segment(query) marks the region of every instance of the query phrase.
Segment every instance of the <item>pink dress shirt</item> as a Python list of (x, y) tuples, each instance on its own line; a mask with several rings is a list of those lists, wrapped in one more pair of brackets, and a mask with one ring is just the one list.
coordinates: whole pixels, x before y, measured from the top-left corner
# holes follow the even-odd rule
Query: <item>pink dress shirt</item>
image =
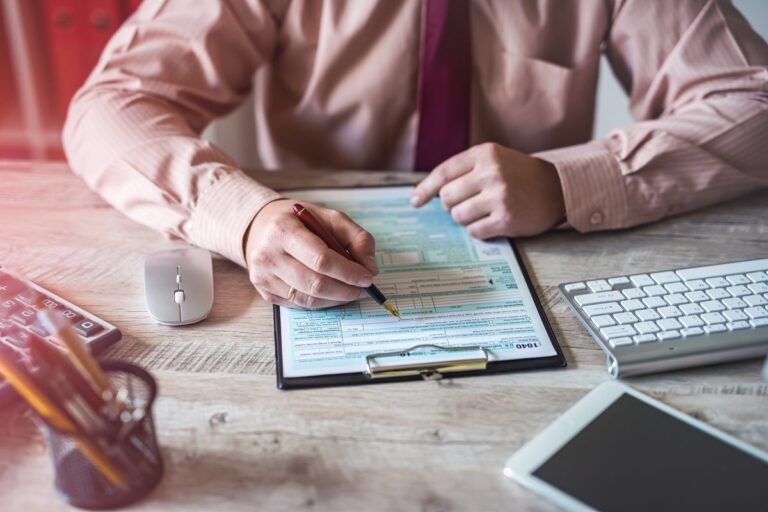
[[(417, 96), (421, 6), (416, 0), (146, 0), (111, 40), (88, 81), (72, 102), (64, 132), (64, 144), (72, 169), (110, 203), (138, 222), (219, 253), (243, 266), (242, 238), (257, 211), (280, 194), (254, 181), (217, 147), (199, 137), (207, 123), (233, 109), (251, 91), (255, 94), (258, 156), (265, 169), (412, 169), (418, 123)], [(562, 183), (569, 225), (582, 232), (629, 227), (734, 197), (768, 185), (768, 47), (728, 1), (583, 0), (575, 3), (552, 0), (475, 0), (471, 2), (472, 70), (470, 145), (491, 141), (544, 158), (556, 166)], [(599, 140), (591, 140), (599, 59), (604, 53), (630, 96), (630, 108), (636, 122)]]

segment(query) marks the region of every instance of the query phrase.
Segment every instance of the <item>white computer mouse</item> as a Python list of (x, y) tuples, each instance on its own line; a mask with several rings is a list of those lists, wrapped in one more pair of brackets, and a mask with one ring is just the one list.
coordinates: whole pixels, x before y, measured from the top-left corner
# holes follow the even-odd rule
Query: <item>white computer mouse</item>
[(210, 253), (204, 249), (191, 248), (166, 251), (148, 255), (145, 260), (145, 301), (150, 314), (159, 324), (174, 326), (193, 324), (206, 318), (213, 306), (213, 280), (212, 259)]

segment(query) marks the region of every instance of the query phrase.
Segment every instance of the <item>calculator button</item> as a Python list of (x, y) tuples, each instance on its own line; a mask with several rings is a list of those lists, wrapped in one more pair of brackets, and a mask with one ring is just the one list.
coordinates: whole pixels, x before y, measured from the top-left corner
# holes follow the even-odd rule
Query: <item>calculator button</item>
[(746, 329), (750, 327), (749, 323), (745, 321), (737, 321), (730, 323), (726, 324), (726, 325), (729, 330), (737, 330)]
[(727, 280), (722, 277), (715, 277), (707, 279), (706, 278), (706, 283), (710, 286), (714, 288), (717, 288), (730, 286), (730, 284)]
[(658, 285), (646, 286), (643, 290), (649, 297), (667, 295), (667, 290), (662, 286)]
[(666, 295), (663, 298), (669, 305), (674, 306), (687, 303), (688, 301), (683, 295), (678, 293)]
[(586, 289), (586, 287), (585, 283), (581, 282), (576, 282), (578, 283), (573, 283), (567, 284), (564, 288), (566, 292), (572, 292), (584, 290)]
[(37, 314), (36, 310), (28, 307), (24, 307), (18, 310), (11, 314), (11, 319), (15, 321), (24, 326), (28, 326), (35, 322)]
[(740, 285), (747, 284), (751, 282), (747, 277), (741, 274), (735, 274), (737, 275), (732, 275), (726, 276), (726, 280), (730, 282), (733, 285)]
[(668, 304), (660, 297), (650, 297), (642, 300), (646, 307), (655, 309), (666, 306)]
[(641, 319), (645, 321), (652, 320), (656, 320), (660, 318), (660, 317), (656, 311), (649, 309), (642, 309), (644, 310), (639, 310), (634, 313)]
[(710, 287), (702, 280), (698, 279), (694, 279), (685, 283), (690, 290), (695, 291), (699, 291), (704, 290)]
[(622, 308), (617, 303), (613, 302), (612, 303), (608, 303), (589, 305), (582, 308), (585, 313), (589, 316), (609, 314), (622, 312)]
[(658, 309), (658, 313), (664, 318), (673, 318), (677, 317), (682, 316), (681, 310), (675, 306), (669, 306), (663, 307)]
[(635, 330), (632, 326), (628, 325), (616, 325), (618, 326), (613, 326), (601, 328), (600, 330), (604, 337), (608, 339), (618, 338), (627, 336), (631, 336), (637, 334)]
[(587, 285), (592, 292), (597, 292), (610, 291), (611, 287), (606, 280), (595, 280), (593, 281), (587, 281)]
[(638, 335), (633, 338), (636, 343), (639, 344), (658, 341), (655, 335), (653, 334), (640, 334), (642, 335)]
[(599, 315), (591, 318), (591, 320), (596, 326), (601, 327), (615, 325), (616, 322), (614, 320), (610, 315)]
[(15, 325), (5, 331), (3, 335), (3, 340), (8, 344), (20, 349), (26, 350), (29, 345), (30, 333), (18, 326)]
[(726, 331), (726, 327), (722, 324), (714, 324), (712, 325), (708, 325), (704, 327), (705, 332), (709, 333), (710, 334), (715, 333), (722, 332)]
[(62, 305), (49, 297), (45, 297), (41, 302), (41, 306), (49, 310), (53, 310), (58, 309)]
[(623, 294), (626, 299), (634, 299), (641, 298), (646, 296), (642, 289), (638, 288), (626, 288), (628, 289), (623, 289), (621, 293)]
[(705, 293), (701, 291), (693, 291), (685, 294), (687, 299), (692, 302), (700, 302), (710, 300), (710, 297)]
[(680, 323), (684, 326), (688, 328), (693, 327), (698, 327), (703, 325), (704, 323), (699, 317), (695, 316), (684, 316), (679, 319)]
[(742, 285), (735, 286), (731, 286), (726, 289), (729, 294), (734, 297), (739, 297), (751, 294), (751, 291), (746, 287)]
[(640, 322), (634, 325), (634, 326), (637, 331), (642, 334), (655, 333), (659, 331), (659, 327), (655, 323), (651, 322)]
[(768, 281), (768, 273), (761, 271), (751, 272), (746, 274), (747, 278), (751, 281), (755, 283)]
[(622, 346), (633, 345), (633, 342), (631, 338), (627, 337), (620, 337), (618, 338), (614, 338), (609, 340), (609, 343), (613, 348)]
[(708, 312), (717, 312), (722, 311), (726, 309), (724, 305), (720, 301), (714, 300), (709, 301), (705, 301), (700, 304), (702, 308)]
[(0, 303), (0, 318), (8, 318), (14, 312), (24, 306), (13, 299), (6, 299)]
[(760, 318), (768, 317), (768, 310), (762, 307), (751, 307), (743, 310), (746, 315), (753, 319)]
[(40, 336), (44, 337), (48, 337), (51, 333), (48, 329), (43, 323), (37, 320), (28, 326), (31, 331)]
[(687, 315), (694, 315), (701, 314), (705, 312), (703, 308), (698, 304), (693, 303), (689, 304), (684, 304), (680, 306), (681, 311)]
[(618, 301), (624, 298), (621, 292), (615, 291), (610, 291), (606, 292), (589, 293), (576, 296), (574, 299), (576, 303), (582, 306), (590, 304), (593, 304)]
[(671, 330), (683, 328), (679, 321), (673, 318), (669, 318), (667, 319), (663, 319), (656, 322), (662, 330)]
[(692, 328), (687, 328), (683, 329), (680, 331), (682, 335), (686, 337), (690, 337), (704, 334), (704, 332), (702, 328), (698, 327), (690, 327)]
[(743, 299), (746, 304), (750, 306), (757, 306), (764, 305), (768, 304), (768, 300), (767, 300), (759, 295), (750, 295), (748, 296), (744, 296)]
[(633, 284), (638, 287), (646, 286), (655, 284), (655, 281), (646, 274), (641, 274), (639, 275), (634, 275), (629, 277)]
[(638, 321), (638, 319), (633, 313), (629, 312), (625, 312), (623, 313), (615, 314), (613, 317), (618, 324), (630, 324)]
[(35, 306), (43, 300), (47, 296), (33, 289), (28, 288), (17, 295), (16, 299), (27, 305), (31, 306)]
[(717, 312), (707, 313), (701, 316), (702, 320), (711, 325), (714, 324), (725, 323), (725, 318), (721, 314)]
[(636, 299), (631, 299), (627, 300), (621, 302), (621, 306), (627, 311), (633, 311), (641, 309), (646, 309), (643, 303)]
[(625, 285), (630, 283), (629, 279), (626, 277), (616, 277), (608, 280), (608, 283), (613, 286)]
[(61, 311), (61, 315), (65, 318), (71, 323), (74, 324), (80, 322), (84, 317), (78, 313), (68, 308)]
[(75, 330), (81, 335), (86, 337), (90, 337), (103, 330), (102, 326), (96, 323), (86, 319), (74, 325)]
[(0, 273), (0, 298), (12, 297), (25, 288), (25, 284), (7, 274)]
[(666, 290), (671, 293), (684, 293), (689, 292), (689, 288), (683, 283), (680, 282), (676, 282), (665, 285)]
[(650, 276), (656, 283), (661, 284), (676, 282), (680, 281), (680, 279), (675, 272), (669, 271), (664, 272), (652, 273)]
[(681, 335), (680, 331), (676, 330), (669, 330), (671, 331), (666, 331), (658, 333), (657, 336), (659, 340), (660, 341), (664, 341), (666, 340), (679, 338), (682, 336)]

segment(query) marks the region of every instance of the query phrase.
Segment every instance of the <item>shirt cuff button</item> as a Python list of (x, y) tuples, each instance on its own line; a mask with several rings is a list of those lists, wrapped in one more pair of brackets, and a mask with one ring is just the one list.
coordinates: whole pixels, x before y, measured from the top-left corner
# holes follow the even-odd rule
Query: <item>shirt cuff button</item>
[(591, 224), (595, 225), (599, 224), (603, 222), (603, 215), (601, 212), (597, 211), (593, 213), (592, 214), (589, 220)]

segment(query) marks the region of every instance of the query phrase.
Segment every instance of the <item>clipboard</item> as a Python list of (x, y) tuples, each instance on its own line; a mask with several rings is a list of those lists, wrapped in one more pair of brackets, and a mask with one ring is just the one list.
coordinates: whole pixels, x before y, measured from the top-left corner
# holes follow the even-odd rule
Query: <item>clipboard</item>
[[(550, 356), (491, 361), (488, 352), (482, 345), (452, 346), (424, 343), (397, 350), (372, 352), (365, 357), (365, 368), (362, 372), (290, 377), (285, 377), (280, 305), (273, 305), (273, 312), (276, 362), (277, 387), (282, 390), (406, 381), (411, 380), (437, 380), (447, 377), (459, 377), (553, 368), (564, 368), (567, 364), (549, 321), (534, 290), (531, 280), (514, 240), (507, 239), (531, 297), (538, 316), (555, 354)], [(347, 187), (315, 187), (311, 190), (351, 188)], [(385, 185), (359, 188), (380, 188), (393, 186)]]

